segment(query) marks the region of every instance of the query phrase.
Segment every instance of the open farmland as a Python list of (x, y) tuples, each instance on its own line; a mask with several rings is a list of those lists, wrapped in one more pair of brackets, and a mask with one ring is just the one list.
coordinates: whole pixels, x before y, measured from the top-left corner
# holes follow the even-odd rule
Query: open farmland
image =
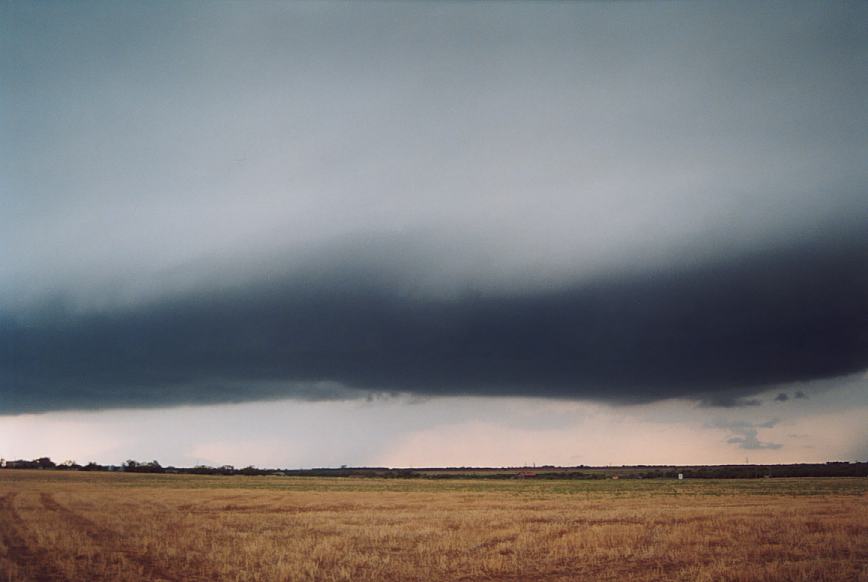
[(223, 477), (0, 470), (0, 570), (3, 580), (498, 580), (619, 579), (646, 580), (868, 580), (868, 478), (673, 481), (669, 480), (508, 481), (262, 477)]

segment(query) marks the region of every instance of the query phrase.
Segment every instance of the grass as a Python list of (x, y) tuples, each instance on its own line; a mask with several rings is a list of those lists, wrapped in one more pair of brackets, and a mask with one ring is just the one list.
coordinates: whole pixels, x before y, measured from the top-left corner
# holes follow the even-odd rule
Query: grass
[(714, 481), (620, 480), (554, 481), (429, 480), (158, 475), (6, 470), (0, 473), (0, 580), (581, 580), (822, 580), (868, 580), (868, 478), (767, 479)]

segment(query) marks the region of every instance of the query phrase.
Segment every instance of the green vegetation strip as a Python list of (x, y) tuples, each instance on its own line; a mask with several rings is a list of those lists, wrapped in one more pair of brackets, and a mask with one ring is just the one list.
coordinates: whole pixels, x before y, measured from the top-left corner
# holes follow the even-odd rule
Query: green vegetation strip
[(19, 480), (32, 484), (56, 482), (68, 479), (82, 485), (143, 488), (198, 489), (245, 489), (287, 491), (313, 491), (434, 493), (465, 492), (477, 494), (490, 493), (524, 495), (584, 495), (631, 496), (704, 495), (717, 496), (742, 495), (785, 495), (789, 496), (832, 495), (865, 495), (868, 491), (868, 478), (803, 478), (695, 480), (648, 479), (644, 480), (545, 480), (523, 479), (510, 480), (460, 479), (439, 480), (419, 479), (342, 478), (259, 476), (210, 476), (161, 474), (83, 473), (67, 474), (45, 471), (33, 472), (5, 471), (0, 474), (0, 481), (13, 482)]

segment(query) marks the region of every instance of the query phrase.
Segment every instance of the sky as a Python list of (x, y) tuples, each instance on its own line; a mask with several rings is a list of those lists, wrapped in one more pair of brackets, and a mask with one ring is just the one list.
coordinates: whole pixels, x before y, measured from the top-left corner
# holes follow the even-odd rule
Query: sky
[(0, 9), (0, 456), (120, 462), (128, 458), (157, 459), (165, 464), (459, 466), (771, 462), (868, 460), (868, 152), (868, 7), (863, 3), (544, 2), (44, 3), (12, 1)]

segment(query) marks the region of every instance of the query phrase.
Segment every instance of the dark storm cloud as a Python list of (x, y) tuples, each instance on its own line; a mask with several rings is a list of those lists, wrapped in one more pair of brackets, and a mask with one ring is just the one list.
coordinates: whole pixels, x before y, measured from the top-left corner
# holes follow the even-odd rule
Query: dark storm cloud
[(683, 396), (713, 406), (756, 406), (760, 388), (851, 373), (868, 368), (866, 256), (868, 229), (866, 3), (245, 3), (85, 3), (4, 3), (0, 27), (0, 412), (236, 401), (270, 398), (342, 398), (379, 393), (521, 395), (631, 402)]
[(782, 392), (778, 393), (774, 400), (776, 402), (786, 402), (792, 399), (796, 400), (800, 400), (809, 399), (805, 392), (801, 390), (796, 390), (798, 391), (793, 392), (792, 396), (786, 392)]
[(747, 398), (736, 396), (731, 393), (724, 392), (724, 393), (711, 395), (704, 398), (699, 401), (700, 406), (707, 407), (715, 407), (736, 408), (753, 407), (762, 405), (762, 400), (757, 398)]
[[(853, 373), (868, 366), (868, 245), (862, 234), (710, 262), (624, 276), (551, 291), (496, 296), (470, 292), (449, 297), (430, 296), (394, 285), (376, 260), (347, 248), (340, 259), (319, 257), (305, 270), (220, 291), (202, 292), (103, 312), (75, 312), (59, 301), (23, 316), (4, 315), (2, 329), (3, 413), (51, 409), (165, 405), (282, 397), (343, 398), (353, 390), (431, 395), (515, 395), (631, 402), (680, 397), (710, 400), (745, 397), (765, 386)], [(742, 447), (758, 445), (745, 433)], [(393, 252), (402, 254), (397, 240)]]

